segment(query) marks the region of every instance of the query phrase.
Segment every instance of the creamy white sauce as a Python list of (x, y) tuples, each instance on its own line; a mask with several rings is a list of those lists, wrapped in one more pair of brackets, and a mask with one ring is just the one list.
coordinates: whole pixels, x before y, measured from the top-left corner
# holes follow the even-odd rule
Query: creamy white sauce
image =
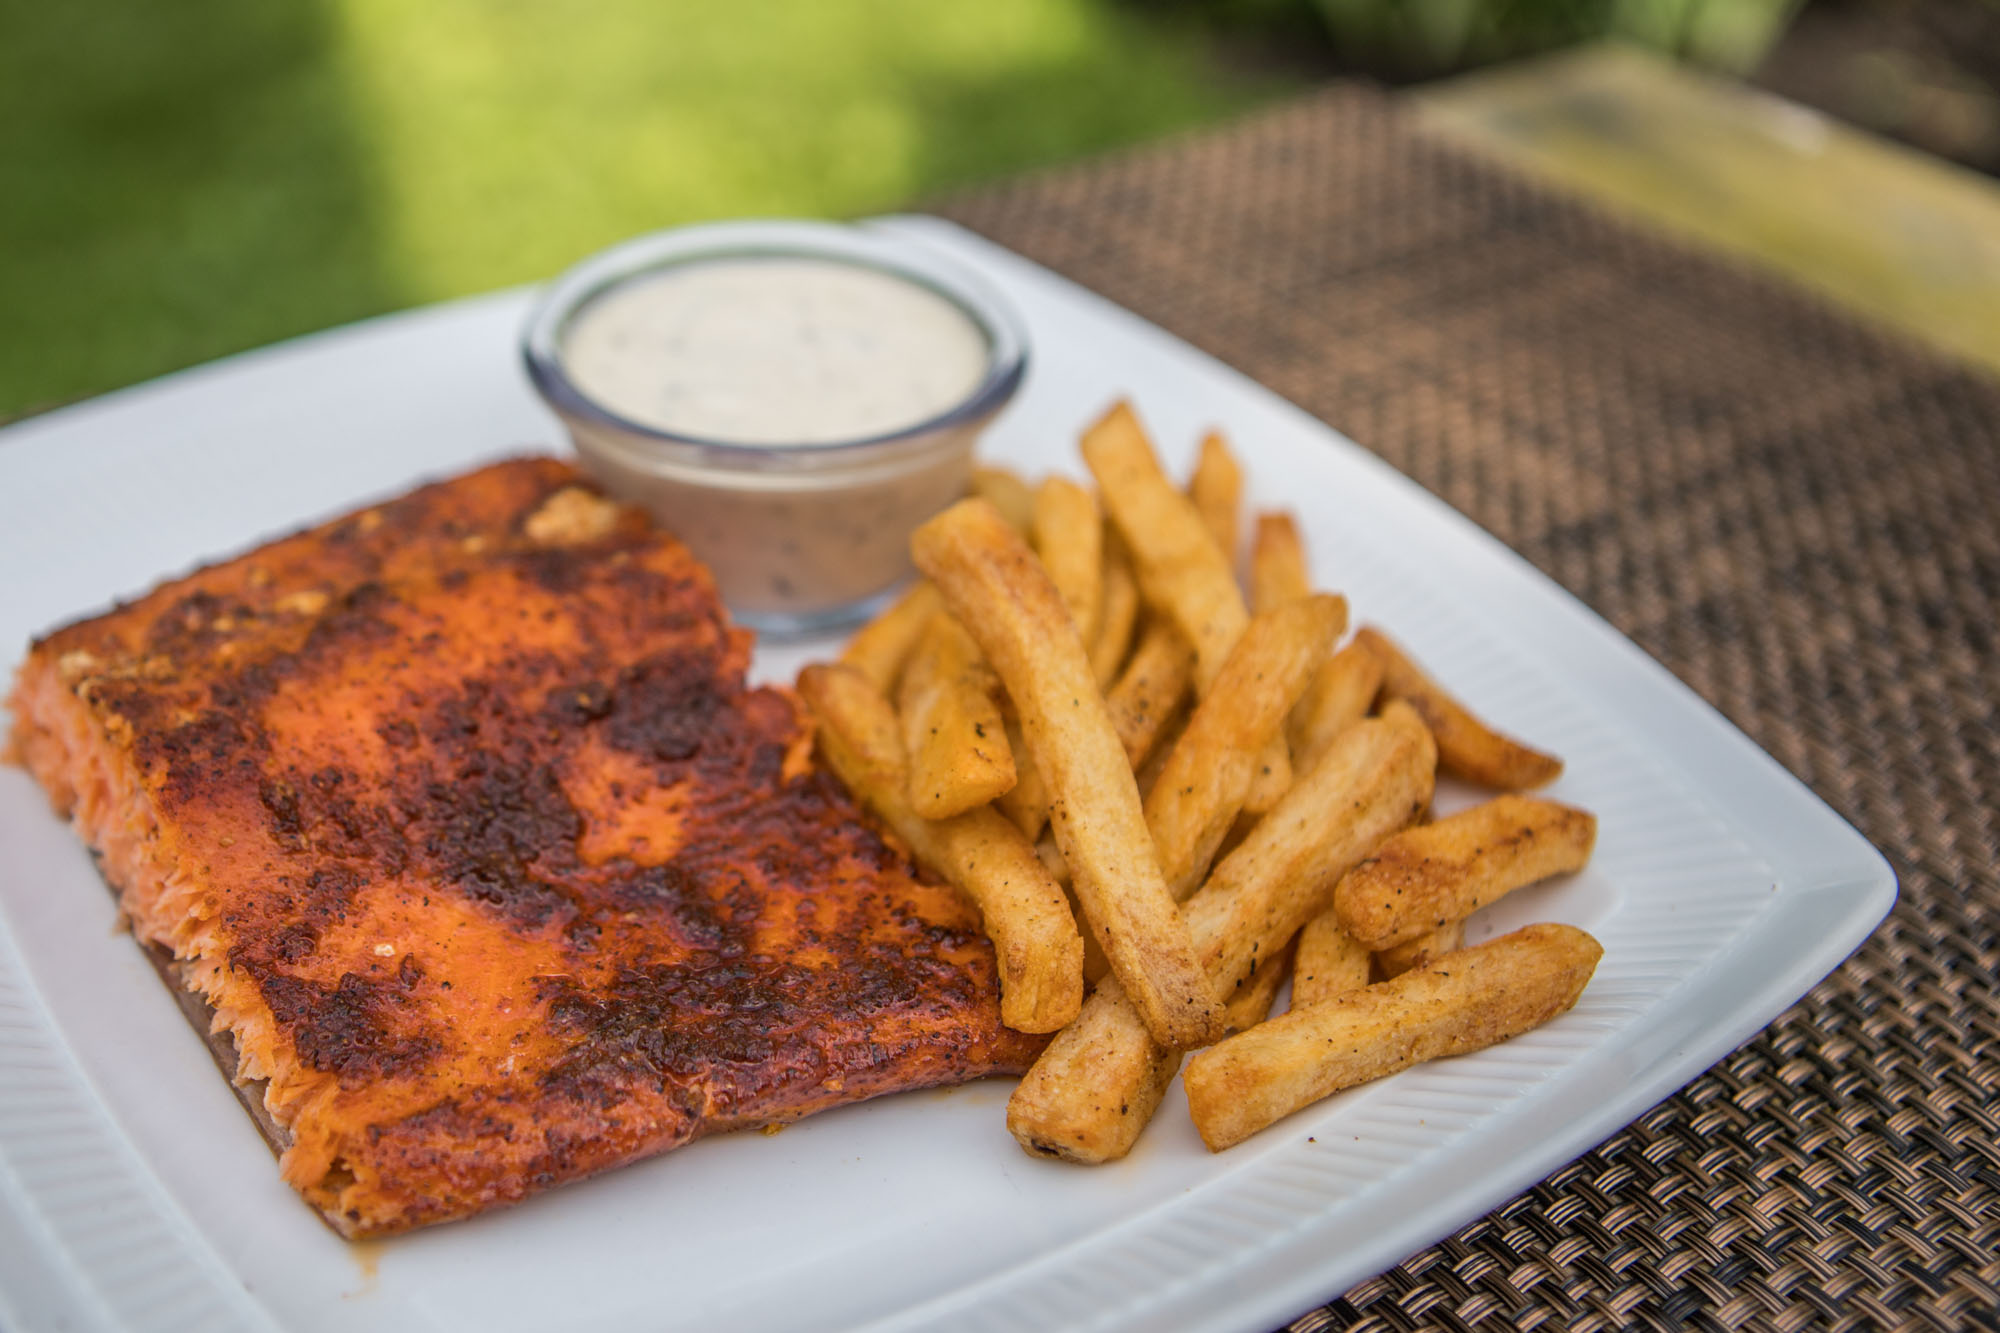
[(870, 268), (815, 257), (719, 258), (666, 268), (619, 286), (584, 306), (567, 329), (560, 349), (563, 367), (578, 390), (621, 417), (651, 428), (698, 439), (750, 445), (824, 445), (878, 436), (925, 422), (966, 401), (988, 373), (991, 351), (982, 330), (961, 308), (928, 288)]

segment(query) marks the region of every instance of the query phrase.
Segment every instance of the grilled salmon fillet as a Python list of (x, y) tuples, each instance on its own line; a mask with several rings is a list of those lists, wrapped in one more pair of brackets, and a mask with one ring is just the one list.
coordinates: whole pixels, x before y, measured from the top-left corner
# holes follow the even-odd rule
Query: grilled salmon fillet
[(235, 1049), (238, 1081), (259, 1081), (287, 1180), (344, 1235), (374, 1236), (468, 1215), (719, 1130), (781, 1122), (873, 1095), (1024, 1069), (1042, 1042), (1001, 1027), (994, 958), (973, 910), (949, 889), (923, 882), (811, 760), (809, 727), (790, 693), (745, 686), (750, 637), (730, 627), (705, 568), (639, 513), (608, 504), (565, 463), (533, 458), (487, 467), (204, 569), (33, 643), (12, 697), (15, 751), (97, 855), (140, 941), (168, 950)]

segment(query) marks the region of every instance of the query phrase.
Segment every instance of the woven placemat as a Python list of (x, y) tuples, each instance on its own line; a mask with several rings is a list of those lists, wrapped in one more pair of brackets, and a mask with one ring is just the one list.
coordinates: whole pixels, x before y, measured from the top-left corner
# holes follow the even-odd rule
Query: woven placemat
[(1635, 229), (1423, 132), (1389, 96), (1339, 86), (1224, 130), (950, 200), (937, 210), (1155, 320), (1314, 412), (1448, 500), (1564, 584), (1728, 715), (1888, 853), (1903, 886), (1894, 914), (1853, 959), (1761, 1035), (1615, 1138), (1477, 1223), (1297, 1320), (1295, 1329), (1962, 1326), (1993, 1322), (2000, 1299), (2000, 1141), (1992, 1102), (2000, 1076), (1994, 909), (2000, 903), (1995, 623), (2000, 607), (2000, 383), (1844, 315), (1777, 281)]

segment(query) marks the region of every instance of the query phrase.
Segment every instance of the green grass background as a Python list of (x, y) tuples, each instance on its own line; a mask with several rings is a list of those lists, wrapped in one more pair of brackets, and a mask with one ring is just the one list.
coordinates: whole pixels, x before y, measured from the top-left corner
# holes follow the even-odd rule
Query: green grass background
[(857, 215), (894, 208), (960, 185), (1222, 118), (1285, 86), (1282, 77), (1224, 75), (1200, 34), (1171, 18), (1099, 0), (47, 0), (0, 0), (0, 415), (0, 420), (260, 344), (367, 315), (546, 276), (594, 249), (649, 228), (730, 215)]

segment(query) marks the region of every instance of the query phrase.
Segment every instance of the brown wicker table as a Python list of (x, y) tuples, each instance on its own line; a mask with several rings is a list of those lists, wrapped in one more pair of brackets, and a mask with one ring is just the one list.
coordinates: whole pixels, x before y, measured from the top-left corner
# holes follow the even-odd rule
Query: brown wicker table
[(1387, 96), (1339, 86), (1223, 131), (950, 200), (937, 210), (1139, 312), (1314, 412), (1466, 512), (1573, 591), (1717, 706), (1886, 851), (1903, 885), (1894, 914), (1856, 956), (1766, 1031), (1636, 1124), (1483, 1220), (1297, 1320), (1294, 1329), (2000, 1326), (2000, 1136), (1991, 1099), (2000, 1080), (1999, 837), (1991, 794), (1999, 786), (2000, 382), (1835, 311), (1777, 280), (1634, 230), (1425, 134)]

